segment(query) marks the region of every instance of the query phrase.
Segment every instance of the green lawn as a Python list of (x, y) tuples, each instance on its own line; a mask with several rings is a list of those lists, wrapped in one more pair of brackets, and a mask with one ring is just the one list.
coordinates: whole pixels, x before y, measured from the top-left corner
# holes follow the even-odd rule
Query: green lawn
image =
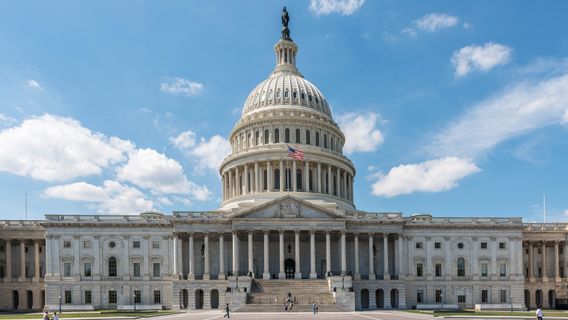
[[(485, 316), (489, 317), (494, 316), (526, 316), (535, 317), (535, 311), (516, 311), (512, 312), (506, 311), (477, 311), (473, 310), (451, 311), (431, 311), (411, 310), (407, 310), (412, 313), (429, 314), (435, 317), (452, 316), (462, 316), (466, 315), (477, 316)], [(568, 317), (568, 312), (564, 311), (554, 311), (542, 310), (545, 317)]]
[[(148, 318), (163, 315), (177, 313), (173, 311), (150, 311), (130, 312), (126, 312), (114, 311), (110, 310), (108, 311), (77, 312), (63, 312), (60, 317), (60, 319), (71, 318), (93, 318), (116, 317)], [(41, 319), (41, 313), (0, 313), (0, 319)], [(53, 313), (50, 311), (50, 317), (53, 317)]]

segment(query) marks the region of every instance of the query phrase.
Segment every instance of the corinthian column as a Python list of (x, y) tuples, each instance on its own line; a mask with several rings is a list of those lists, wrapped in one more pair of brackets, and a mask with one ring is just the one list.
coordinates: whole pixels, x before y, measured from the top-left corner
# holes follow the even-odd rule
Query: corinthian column
[(210, 279), (210, 275), (209, 252), (209, 234), (205, 232), (204, 237), (204, 269), (203, 280), (208, 280)]
[(279, 276), (280, 280), (285, 278), (284, 261), (284, 231), (280, 229), (279, 234)]
[(310, 279), (317, 279), (316, 267), (315, 248), (315, 230), (310, 230), (310, 276), (309, 274)]
[(280, 192), (283, 192), (285, 188), (284, 166), (283, 161), (284, 160), (280, 160), (279, 163), (279, 184)]
[(225, 265), (224, 246), (224, 237), (223, 233), (220, 233), (219, 238), (219, 273), (218, 277), (221, 281), (225, 279)]
[(341, 232), (341, 274), (344, 275), (347, 273), (346, 262), (346, 232), (347, 231), (343, 230)]
[(263, 279), (270, 279), (269, 262), (269, 231), (264, 231), (264, 268)]
[(369, 243), (368, 245), (369, 249), (369, 280), (375, 280), (376, 278), (374, 271), (374, 252), (373, 248), (374, 244), (374, 235), (373, 233), (369, 233), (368, 239)]
[(297, 279), (301, 279), (302, 277), (301, 271), (300, 256), (300, 232), (299, 230), (295, 230), (295, 273), (294, 278)]
[(355, 257), (354, 266), (355, 270), (354, 279), (360, 279), (359, 260), (359, 235), (360, 234), (356, 233), (354, 235), (354, 253)]
[(389, 263), (388, 241), (388, 234), (386, 233), (384, 234), (383, 235), (383, 247), (384, 269), (383, 267), (384, 273), (384, 280), (390, 280)]

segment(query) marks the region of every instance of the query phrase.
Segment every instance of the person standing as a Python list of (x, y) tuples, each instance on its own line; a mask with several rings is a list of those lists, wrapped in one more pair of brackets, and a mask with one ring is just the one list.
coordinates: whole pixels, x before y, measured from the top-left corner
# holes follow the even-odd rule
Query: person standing
[(229, 303), (226, 304), (226, 305), (224, 318), (227, 317), (225, 318), (230, 318), (230, 312)]
[(54, 315), (53, 320), (59, 320), (59, 316), (56, 311), (55, 313), (54, 311)]
[(48, 311), (45, 311), (43, 315), (42, 320), (49, 320), (49, 315)]
[(536, 314), (537, 320), (543, 320), (542, 306), (539, 305), (537, 311), (536, 309)]
[(317, 306), (315, 302), (315, 300), (312, 305), (312, 308), (313, 314), (316, 314), (316, 306)]

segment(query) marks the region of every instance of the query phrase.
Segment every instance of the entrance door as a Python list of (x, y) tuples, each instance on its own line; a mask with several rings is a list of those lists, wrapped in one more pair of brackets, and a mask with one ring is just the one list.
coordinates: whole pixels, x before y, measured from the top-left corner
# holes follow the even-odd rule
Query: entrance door
[(203, 301), (204, 295), (203, 290), (199, 289), (195, 291), (195, 308), (198, 309), (203, 309), (204, 299)]
[(285, 273), (286, 279), (294, 279), (295, 269), (295, 262), (293, 259), (289, 258), (285, 260)]

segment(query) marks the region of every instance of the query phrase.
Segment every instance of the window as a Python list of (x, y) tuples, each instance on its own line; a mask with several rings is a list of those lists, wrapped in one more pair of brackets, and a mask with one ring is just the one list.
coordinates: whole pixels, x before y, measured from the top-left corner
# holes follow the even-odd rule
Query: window
[(422, 303), (423, 301), (423, 292), (422, 290), (418, 290), (417, 293), (417, 303)]
[(4, 246), (0, 246), (0, 252), (4, 252), (5, 248)]
[(436, 291), (435, 289), (435, 302), (438, 303), (442, 303), (442, 291), (441, 289), (437, 289)]
[(297, 169), (296, 174), (296, 188), (299, 190), (303, 189), (302, 188), (302, 171), (299, 169)]
[(153, 263), (153, 276), (156, 277), (160, 277), (160, 263)]
[(91, 271), (91, 263), (89, 262), (85, 262), (83, 266), (84, 266), (84, 276), (86, 277), (90, 277), (92, 276)]
[(488, 245), (487, 247), (487, 242), (481, 242), (480, 247), (482, 249), (487, 249)]
[(91, 248), (92, 244), (90, 240), (87, 240), (83, 241), (83, 248)]
[(310, 130), (306, 130), (306, 143), (307, 145), (311, 144), (311, 139)]
[(290, 132), (289, 128), (286, 128), (285, 131), (285, 143), (289, 143), (290, 141)]
[(506, 243), (504, 242), (499, 242), (499, 249), (506, 249)]
[(133, 243), (133, 248), (140, 248), (141, 246), (141, 244), (139, 240), (134, 240)]
[(416, 242), (415, 244), (415, 248), (418, 249), (422, 249), (423, 247), (423, 243), (421, 242)]
[(72, 294), (71, 290), (66, 290), (64, 293), (64, 303), (67, 304), (71, 304), (72, 302)]
[(559, 247), (559, 254), (563, 254), (563, 247)]
[(442, 264), (440, 263), (436, 263), (435, 266), (435, 276), (437, 277), (441, 277), (442, 275)]
[(274, 132), (274, 143), (279, 143), (279, 129), (275, 129)]
[(289, 92), (287, 89), (284, 94), (284, 97), (287, 98), (289, 97)]
[(482, 290), (481, 293), (481, 302), (484, 303), (488, 303), (488, 290)]
[(417, 263), (416, 266), (416, 276), (419, 277), (423, 277), (423, 264), (421, 263)]
[(116, 277), (117, 275), (117, 261), (115, 257), (110, 257), (108, 261), (108, 275), (111, 277)]
[(140, 304), (141, 302), (141, 291), (139, 290), (134, 290), (134, 303)]
[(140, 263), (136, 262), (137, 263), (133, 263), (133, 276), (136, 277), (140, 277)]
[(64, 277), (71, 277), (71, 263), (69, 262), (65, 262), (64, 265)]
[(160, 240), (154, 240), (152, 243), (152, 248), (155, 249), (159, 249), (160, 247)]
[(65, 240), (64, 243), (64, 248), (71, 248), (71, 241)]
[(160, 304), (161, 302), (161, 292), (158, 290), (154, 290), (154, 303), (156, 304)]
[(488, 263), (481, 263), (481, 276), (483, 277), (487, 277), (488, 275)]
[(293, 99), (297, 99), (297, 92), (295, 91), (293, 91)]
[(500, 299), (500, 303), (507, 303), (507, 291), (505, 290), (500, 290), (499, 293)]
[(91, 304), (92, 302), (92, 297), (91, 292), (92, 291), (88, 290), (84, 292), (84, 303), (87, 304)]
[(319, 132), (316, 132), (315, 135), (315, 144), (316, 146), (320, 146), (320, 137)]
[(463, 249), (464, 248), (464, 244), (460, 242), (460, 243), (457, 244), (458, 249)]
[(269, 130), (267, 129), (265, 129), (264, 134), (264, 144), (268, 144), (269, 142)]
[(328, 148), (327, 143), (327, 134), (324, 134), (323, 140), (324, 148), (326, 149)]
[(296, 129), (295, 132), (295, 143), (300, 144), (301, 142), (301, 136), (300, 129)]
[(117, 291), (113, 290), (110, 290), (109, 293), (109, 304), (116, 304), (117, 302)]
[(458, 295), (458, 303), (466, 303), (466, 296), (464, 295)]
[(258, 131), (256, 131), (255, 136), (255, 146), (259, 145), (260, 141), (260, 132)]
[(312, 96), (310, 95), (308, 95), (308, 98), (311, 103), (312, 100)]
[(5, 276), (5, 272), (4, 265), (0, 265), (0, 278), (4, 278)]
[(113, 241), (112, 240), (109, 244), (110, 249), (111, 248), (115, 248), (116, 247), (116, 243)]
[(500, 266), (500, 277), (506, 277), (507, 275), (507, 264), (505, 263), (501, 263)]
[(301, 95), (301, 99), (304, 100), (305, 100), (305, 95), (302, 91)]
[(331, 146), (331, 150), (334, 150), (334, 147), (335, 143), (334, 142), (335, 140), (333, 136), (330, 137), (331, 142), (330, 144)]
[(441, 242), (435, 242), (434, 244), (434, 248), (437, 249), (441, 249)]
[(464, 277), (465, 275), (465, 259), (463, 258), (458, 258), (457, 263), (457, 276), (460, 277)]

